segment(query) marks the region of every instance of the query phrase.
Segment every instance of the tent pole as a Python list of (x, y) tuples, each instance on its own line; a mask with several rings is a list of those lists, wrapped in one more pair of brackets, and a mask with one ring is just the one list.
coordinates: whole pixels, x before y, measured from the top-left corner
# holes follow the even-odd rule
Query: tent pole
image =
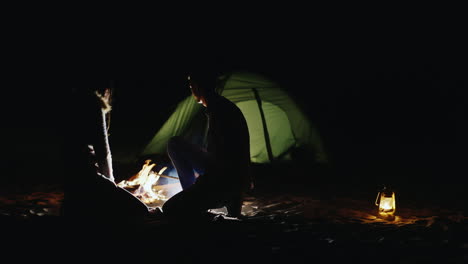
[(262, 121), (263, 128), (265, 141), (268, 155), (270, 162), (273, 162), (274, 158), (272, 152), (272, 151), (269, 134), (268, 131), (265, 117), (262, 106), (261, 99), (258, 92), (256, 88), (252, 88), (252, 90), (254, 93), (259, 109)]

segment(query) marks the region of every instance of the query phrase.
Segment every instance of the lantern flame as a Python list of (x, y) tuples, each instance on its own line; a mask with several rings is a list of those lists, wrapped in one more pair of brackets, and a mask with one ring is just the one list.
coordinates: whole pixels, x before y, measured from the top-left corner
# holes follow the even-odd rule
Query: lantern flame
[(390, 211), (394, 209), (393, 205), (393, 201), (392, 197), (382, 197), (380, 203), (380, 209), (384, 211)]

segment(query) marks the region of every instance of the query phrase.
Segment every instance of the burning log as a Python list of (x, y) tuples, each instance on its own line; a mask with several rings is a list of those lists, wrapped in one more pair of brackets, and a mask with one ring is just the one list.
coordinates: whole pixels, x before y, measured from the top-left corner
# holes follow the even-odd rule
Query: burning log
[(128, 180), (124, 180), (118, 183), (117, 186), (127, 189), (130, 189), (130, 192), (144, 203), (150, 206), (154, 206), (159, 204), (169, 199), (168, 195), (169, 191), (164, 189), (154, 190), (160, 177), (166, 178), (177, 179), (179, 178), (171, 176), (161, 174), (168, 168), (164, 167), (158, 172), (154, 172), (153, 169), (156, 165), (155, 163), (151, 163), (151, 160), (146, 160), (142, 167), (140, 171)]

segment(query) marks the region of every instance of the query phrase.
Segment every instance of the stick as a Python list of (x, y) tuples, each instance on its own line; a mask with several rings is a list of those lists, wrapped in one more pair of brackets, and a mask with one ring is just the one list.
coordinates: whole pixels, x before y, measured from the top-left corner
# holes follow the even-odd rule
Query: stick
[(180, 179), (178, 177), (170, 176), (169, 175), (157, 174), (159, 177), (167, 178), (174, 179)]

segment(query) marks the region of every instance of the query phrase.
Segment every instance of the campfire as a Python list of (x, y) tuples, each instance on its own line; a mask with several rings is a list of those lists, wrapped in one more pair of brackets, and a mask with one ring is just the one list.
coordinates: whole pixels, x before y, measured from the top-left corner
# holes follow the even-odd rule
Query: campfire
[(158, 182), (161, 178), (179, 179), (176, 177), (169, 176), (162, 173), (168, 168), (164, 167), (157, 172), (152, 169), (157, 165), (150, 160), (146, 160), (140, 171), (129, 179), (121, 181), (117, 185), (129, 191), (144, 203), (150, 207), (156, 207), (160, 206), (172, 196), (180, 190), (180, 186), (176, 184), (167, 184), (163, 185)]

